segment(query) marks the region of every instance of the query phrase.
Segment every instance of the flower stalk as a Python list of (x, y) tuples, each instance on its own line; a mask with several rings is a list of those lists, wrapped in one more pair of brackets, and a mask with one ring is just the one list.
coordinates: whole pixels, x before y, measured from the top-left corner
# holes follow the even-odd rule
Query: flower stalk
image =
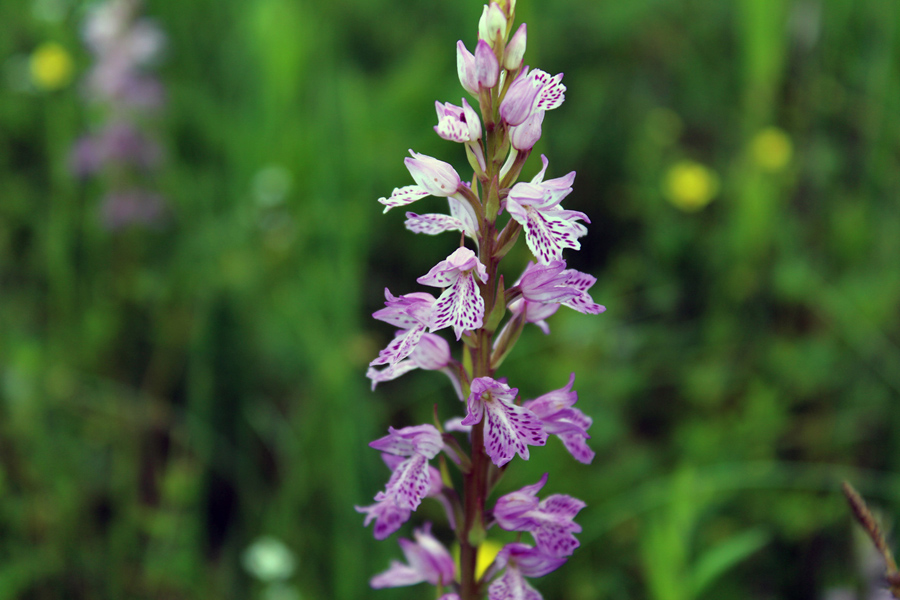
[[(388, 430), (391, 434), (369, 444), (380, 451), (393, 474), (373, 505), (358, 508), (374, 526), (375, 538), (384, 539), (402, 527), (423, 500), (432, 497), (443, 503), (459, 552), (459, 563), (448, 567), (444, 548), (428, 524), (415, 532), (416, 542), (401, 538), (399, 543), (410, 564), (394, 563), (370, 582), (373, 587), (392, 587), (427, 582), (436, 586), (441, 600), (541, 598), (525, 578), (539, 577), (561, 566), (578, 546), (576, 516), (585, 503), (558, 493), (541, 500), (536, 496), (548, 478), (502, 497), (489, 509), (492, 491), (516, 456), (528, 461), (531, 447), (542, 446), (555, 434), (577, 461), (590, 464), (594, 454), (586, 445), (591, 419), (575, 407), (574, 373), (565, 387), (526, 401), (503, 379), (494, 379), (504, 359), (510, 354), (527, 322), (549, 333), (546, 321), (562, 305), (589, 315), (605, 311), (587, 292), (596, 279), (566, 266), (563, 250), (578, 250), (589, 219), (584, 213), (561, 208), (561, 202), (572, 190), (575, 173), (544, 181), (549, 161), (542, 155), (542, 169), (528, 182), (517, 182), (539, 137), (545, 112), (562, 105), (565, 89), (561, 77), (523, 65), (528, 33), (523, 23), (514, 33), (515, 1), (507, 0), (484, 6), (474, 53), (461, 41), (456, 44), (459, 82), (472, 97), (472, 106), (464, 97), (460, 106), (436, 101), (436, 133), (445, 140), (463, 144), (465, 157), (474, 174), (468, 184), (449, 163), (411, 151), (405, 163), (416, 184), (394, 189), (390, 196), (378, 199), (387, 211), (433, 196), (447, 198), (450, 214), (406, 212), (406, 229), (430, 235), (458, 231), (459, 247), (417, 280), (419, 284), (442, 289), (438, 297), (420, 291), (398, 296), (385, 289), (386, 306), (373, 316), (399, 328), (394, 338), (371, 363), (367, 374), (374, 387), (417, 368), (444, 372), (465, 405), (465, 413), (440, 424), (441, 406), (435, 406), (435, 424)], [(511, 287), (506, 285), (501, 263), (522, 236), (534, 259)], [(496, 536), (516, 540), (505, 544), (483, 574), (479, 571), (479, 550)], [(437, 332), (452, 328), (460, 358), (454, 360), (448, 342)], [(452, 465), (459, 467), (463, 484), (457, 491), (447, 470)], [(534, 544), (523, 543), (522, 534), (531, 534)], [(440, 471), (429, 463), (440, 454)], [(496, 530), (515, 532), (514, 539)]]

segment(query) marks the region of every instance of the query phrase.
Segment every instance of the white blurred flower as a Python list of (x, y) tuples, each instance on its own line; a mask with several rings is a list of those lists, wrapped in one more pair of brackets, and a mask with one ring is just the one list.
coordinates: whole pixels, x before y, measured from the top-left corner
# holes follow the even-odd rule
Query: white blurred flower
[(291, 550), (282, 541), (270, 536), (261, 536), (254, 541), (244, 552), (242, 556), (242, 564), (249, 574), (266, 583), (285, 580), (293, 574), (296, 562)]

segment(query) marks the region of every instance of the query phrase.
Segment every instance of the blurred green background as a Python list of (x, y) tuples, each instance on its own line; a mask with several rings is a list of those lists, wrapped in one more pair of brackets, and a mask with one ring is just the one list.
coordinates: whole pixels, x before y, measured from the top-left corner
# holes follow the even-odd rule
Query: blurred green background
[[(460, 102), (454, 47), (459, 38), (472, 48), (482, 3), (399, 0), (147, 0), (144, 10), (168, 35), (166, 53), (155, 71), (167, 88), (168, 104), (154, 125), (167, 157), (153, 184), (168, 200), (172, 216), (163, 229), (105, 230), (97, 214), (103, 183), (76, 181), (67, 168), (70, 147), (94, 122), (80, 89), (91, 60), (78, 33), (87, 6), (76, 0), (0, 0), (0, 599), (127, 598), (407, 599), (431, 595), (427, 588), (369, 591), (367, 580), (401, 555), (394, 539), (377, 543), (352, 506), (369, 504), (388, 476), (378, 454), (365, 446), (388, 427), (428, 422), (435, 402), (448, 417), (458, 406), (444, 377), (419, 371), (370, 392), (364, 368), (393, 333), (368, 315), (381, 306), (385, 285), (397, 294), (420, 290), (413, 280), (450, 252), (457, 239), (418, 237), (404, 231), (402, 210), (383, 215), (375, 199), (412, 182), (401, 161), (408, 148), (453, 162), (465, 174), (461, 149), (435, 136), (434, 100)], [(579, 172), (566, 207), (586, 212), (593, 221), (581, 252), (567, 254), (571, 265), (599, 277), (592, 296), (609, 310), (595, 318), (564, 309), (550, 320), (550, 337), (530, 327), (502, 371), (527, 399), (562, 386), (574, 370), (581, 409), (593, 417), (593, 465), (576, 464), (554, 439), (508, 471), (503, 491), (550, 476), (546, 491), (584, 498), (582, 546), (562, 569), (533, 583), (547, 599), (866, 598), (873, 572), (837, 486), (846, 477), (890, 520), (900, 511), (900, 137), (900, 6), (895, 0), (519, 0), (518, 17), (529, 24), (526, 63), (565, 76), (567, 100), (544, 121), (544, 136), (523, 175), (532, 177), (541, 151), (550, 157), (550, 177)], [(294, 566), (270, 583), (246, 568), (246, 550), (263, 536), (274, 536), (290, 553)], [(35, 52), (52, 41), (71, 57), (71, 76), (48, 88), (28, 72)], [(507, 261), (507, 278), (515, 278), (528, 258), (522, 250)], [(436, 506), (424, 506), (412, 523), (440, 518)]]

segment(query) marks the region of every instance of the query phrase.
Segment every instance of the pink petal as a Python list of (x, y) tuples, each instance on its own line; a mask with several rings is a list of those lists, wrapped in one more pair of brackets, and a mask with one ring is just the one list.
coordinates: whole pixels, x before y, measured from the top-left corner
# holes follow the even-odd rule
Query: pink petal
[(432, 315), (431, 332), (452, 326), (457, 340), (461, 338), (462, 332), (476, 330), (482, 326), (485, 307), (483, 299), (471, 273), (465, 273), (457, 278), (453, 285), (444, 291), (435, 304)]
[(458, 219), (449, 215), (439, 214), (432, 214), (418, 215), (412, 212), (406, 212), (407, 219), (405, 223), (406, 228), (414, 233), (420, 233), (430, 235), (435, 235), (449, 231), (464, 231), (464, 224)]
[(389, 198), (379, 198), (378, 202), (385, 206), (384, 213), (387, 213), (390, 209), (410, 204), (420, 199), (430, 195), (429, 191), (418, 185), (412, 185), (399, 188), (395, 188)]

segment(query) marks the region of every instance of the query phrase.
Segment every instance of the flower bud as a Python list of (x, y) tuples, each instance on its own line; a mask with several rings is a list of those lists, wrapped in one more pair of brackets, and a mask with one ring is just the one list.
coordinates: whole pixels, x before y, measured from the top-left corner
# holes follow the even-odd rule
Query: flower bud
[(462, 108), (449, 103), (441, 104), (438, 100), (435, 104), (439, 123), (434, 128), (440, 137), (449, 141), (462, 142), (473, 142), (479, 140), (482, 135), (481, 123), (478, 116), (465, 99), (462, 99)]
[(486, 88), (494, 87), (497, 83), (499, 75), (499, 63), (493, 51), (487, 42), (483, 40), (479, 40), (475, 52), (475, 69), (478, 83), (481, 87)]
[(524, 22), (513, 36), (506, 48), (504, 60), (504, 67), (508, 70), (513, 71), (521, 67), (523, 63), (524, 54), (526, 50), (526, 25)]
[(498, 38), (505, 39), (507, 27), (507, 21), (506, 16), (500, 6), (495, 1), (488, 6), (484, 6), (483, 13), (479, 22), (479, 39), (487, 41), (492, 49), (494, 47)]
[(403, 160), (416, 183), (431, 195), (441, 197), (447, 197), (455, 193), (460, 183), (459, 176), (450, 164), (420, 153), (415, 153), (410, 150), (412, 157)]
[(457, 44), (457, 69), (460, 82), (464, 89), (472, 94), (477, 96), (479, 92), (475, 63), (475, 56), (467, 50), (461, 39)]
[(545, 113), (544, 111), (535, 111), (528, 119), (519, 125), (511, 127), (509, 131), (511, 145), (517, 150), (522, 151), (531, 150), (540, 138), (542, 133), (542, 123)]
[(528, 69), (526, 66), (510, 86), (500, 106), (500, 114), (506, 123), (513, 126), (519, 125), (528, 119), (531, 115), (536, 97), (540, 90), (540, 85), (536, 85), (533, 78), (528, 77)]

